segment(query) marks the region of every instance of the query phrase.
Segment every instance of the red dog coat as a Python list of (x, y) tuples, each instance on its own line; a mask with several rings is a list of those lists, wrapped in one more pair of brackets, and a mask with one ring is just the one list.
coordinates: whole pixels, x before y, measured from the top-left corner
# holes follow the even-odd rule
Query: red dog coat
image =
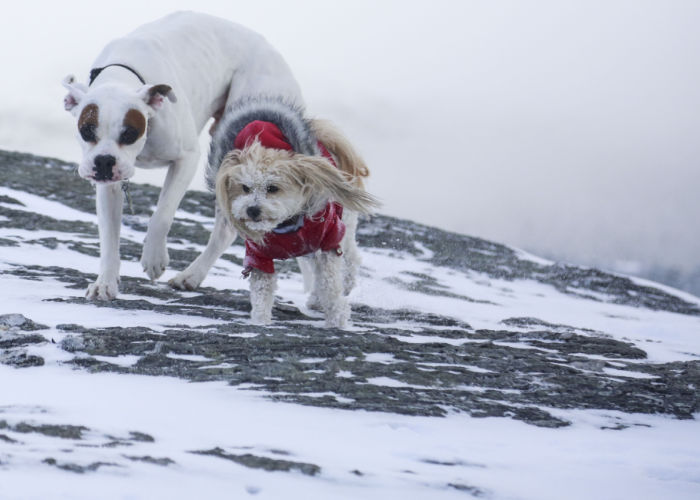
[[(338, 203), (328, 203), (322, 210), (311, 216), (305, 216), (299, 226), (288, 232), (270, 232), (265, 235), (264, 244), (260, 245), (246, 239), (246, 251), (243, 274), (247, 275), (253, 268), (268, 273), (275, 273), (273, 260), (303, 256), (318, 250), (327, 251), (334, 251), (339, 255), (343, 254), (339, 246), (346, 229), (342, 219), (343, 207)], [(270, 122), (256, 120), (245, 126), (234, 140), (234, 148), (242, 149), (257, 140), (265, 147), (288, 150), (293, 150), (291, 145), (276, 125)], [(335, 162), (325, 147), (319, 141), (318, 145), (322, 155), (335, 166)]]

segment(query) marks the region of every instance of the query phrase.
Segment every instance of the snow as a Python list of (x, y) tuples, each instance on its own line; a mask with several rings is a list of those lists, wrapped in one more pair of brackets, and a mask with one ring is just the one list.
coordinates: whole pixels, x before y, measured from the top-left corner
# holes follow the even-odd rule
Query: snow
[[(37, 369), (19, 370), (0, 366), (3, 385), (0, 421), (85, 425), (87, 442), (98, 447), (81, 449), (80, 456), (63, 451), (70, 440), (12, 432), (12, 437), (27, 444), (19, 454), (12, 454), (11, 473), (2, 475), (0, 498), (64, 498), (79, 499), (106, 498), (246, 498), (251, 489), (257, 491), (256, 498), (409, 498), (413, 499), (464, 498), (464, 493), (445, 484), (477, 485), (503, 499), (561, 499), (562, 490), (570, 500), (597, 498), (694, 499), (700, 490), (700, 438), (697, 423), (653, 416), (591, 411), (566, 412), (575, 424), (563, 429), (542, 429), (507, 419), (476, 419), (457, 414), (444, 418), (408, 417), (391, 414), (322, 409), (268, 401), (255, 392), (215, 383), (192, 384), (172, 378), (94, 374), (52, 366)], [(295, 473), (266, 473), (214, 458), (188, 452), (221, 447), (230, 453), (252, 453), (271, 456), (270, 450), (283, 450), (289, 459), (323, 465), (321, 481)], [(103, 467), (98, 474), (71, 474), (37, 463), (45, 457), (85, 464), (98, 461), (124, 464), (123, 455), (168, 457), (177, 463), (171, 467), (128, 461), (128, 467)], [(155, 442), (136, 442), (125, 450), (99, 446), (109, 440), (106, 436), (127, 437), (133, 430), (151, 435)], [(633, 426), (623, 432), (600, 429), (623, 422)], [(0, 461), (11, 445), (0, 442)]]
[[(96, 373), (75, 369), (64, 363), (74, 356), (57, 346), (67, 334), (57, 325), (78, 322), (87, 327), (147, 327), (159, 332), (175, 325), (207, 326), (221, 321), (191, 316), (106, 309), (93, 305), (46, 300), (81, 297), (84, 293), (48, 277), (36, 283), (5, 273), (0, 313), (22, 313), (49, 329), (40, 333), (55, 341), (28, 349), (46, 360), (44, 367), (15, 369), (0, 364), (0, 422), (86, 426), (83, 440), (78, 441), (0, 428), (0, 434), (21, 444), (0, 440), (0, 498), (141, 499), (155, 498), (366, 499), (468, 499), (468, 487), (479, 488), (487, 498), (534, 500), (611, 498), (695, 500), (700, 497), (700, 426), (697, 420), (597, 410), (546, 410), (573, 423), (558, 429), (540, 428), (507, 418), (478, 418), (452, 413), (443, 418), (313, 407), (273, 401), (249, 386), (220, 383), (191, 383), (175, 378)], [(430, 253), (426, 249), (419, 258), (391, 250), (362, 250), (364, 265), (360, 286), (351, 295), (352, 303), (444, 315), (470, 324), (465, 338), (448, 338), (411, 332), (393, 337), (403, 343), (439, 343), (455, 345), (485, 341), (468, 335), (481, 328), (499, 329), (506, 318), (531, 317), (579, 328), (581, 334), (605, 335), (634, 344), (649, 355), (641, 364), (700, 359), (700, 318), (621, 305), (564, 294), (550, 286), (530, 280), (508, 281), (437, 267), (426, 261)], [(1, 269), (46, 262), (93, 274), (98, 267), (98, 258), (76, 253), (60, 243), (55, 250), (25, 242), (46, 237), (67, 238), (65, 233), (1, 228), (0, 237), (25, 241), (19, 247), (3, 247)], [(245, 453), (319, 465), (322, 472), (313, 478), (298, 472), (265, 472), (212, 456), (191, 453), (218, 448), (231, 455)], [(96, 222), (96, 217), (14, 189), (0, 188), (0, 193), (27, 204), (23, 209), (65, 220)], [(240, 267), (222, 259), (203, 284), (223, 291), (247, 285), (238, 278)], [(436, 279), (450, 295), (428, 295), (400, 287), (393, 278), (422, 272)], [(277, 294), (302, 309), (306, 299), (300, 278), (282, 279)], [(103, 464), (95, 473), (75, 474), (42, 463), (48, 456), (60, 463)], [(369, 377), (367, 383), (400, 389), (413, 386), (389, 377)], [(648, 374), (606, 367), (602, 372), (611, 377), (650, 378)], [(111, 441), (128, 439), (132, 432), (149, 434), (155, 441), (129, 441), (130, 446), (108, 446)], [(365, 360), (386, 365), (398, 362), (391, 353), (365, 353)], [(122, 367), (133, 366), (136, 356), (94, 357)], [(122, 275), (143, 277), (138, 262), (122, 262)], [(171, 458), (175, 463), (167, 467), (130, 459), (129, 457)], [(210, 361), (202, 355), (170, 353), (169, 358), (194, 362)], [(141, 242), (143, 234), (123, 227), (123, 238)], [(349, 405), (352, 400), (327, 391), (310, 397), (332, 397)], [(465, 393), (484, 391), (484, 387), (456, 386)], [(504, 346), (533, 349), (527, 344), (501, 341)], [(174, 273), (171, 269), (154, 287), (162, 287)], [(249, 339), (260, 334), (246, 332), (231, 335)], [(310, 365), (325, 359), (312, 357), (299, 360)], [(489, 371), (466, 365), (455, 365), (483, 374)], [(354, 377), (350, 371), (339, 371), (339, 379)], [(75, 235), (74, 239), (93, 243), (97, 240)], [(439, 363), (420, 363), (425, 370)], [(629, 427), (622, 431), (611, 430), (620, 425)], [(466, 296), (479, 302), (470, 302), (457, 297)]]

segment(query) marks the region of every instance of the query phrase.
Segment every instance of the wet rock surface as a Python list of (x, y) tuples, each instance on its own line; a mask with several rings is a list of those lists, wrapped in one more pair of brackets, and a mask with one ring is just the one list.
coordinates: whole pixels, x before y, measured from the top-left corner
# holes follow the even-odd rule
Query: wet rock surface
[[(122, 297), (110, 302), (88, 302), (82, 297), (44, 299), (55, 303), (88, 304), (101, 310), (146, 311), (211, 320), (211, 324), (154, 330), (147, 327), (87, 328), (76, 322), (55, 327), (64, 337), (59, 347), (75, 356), (69, 363), (89, 371), (173, 376), (197, 382), (218, 380), (266, 391), (272, 399), (316, 406), (437, 416), (453, 412), (518, 419), (537, 426), (558, 427), (569, 423), (547, 409), (595, 408), (644, 413), (662, 413), (688, 419), (699, 409), (700, 361), (655, 364), (645, 361), (646, 353), (630, 342), (620, 341), (603, 332), (548, 322), (534, 317), (514, 317), (501, 321), (502, 329), (476, 329), (452, 317), (403, 309), (384, 309), (356, 303), (353, 308), (354, 332), (319, 328), (319, 318), (307, 316), (292, 304), (279, 300), (273, 313), (276, 324), (270, 328), (252, 326), (246, 319), (250, 308), (247, 289), (219, 290), (207, 287), (185, 294), (142, 278), (123, 277), (120, 286)], [(388, 217), (377, 216), (360, 224), (360, 245), (402, 259), (411, 258), (458, 273), (508, 281), (525, 279), (553, 286), (559, 292), (586, 300), (700, 316), (698, 306), (670, 293), (597, 270), (543, 263), (524, 257), (509, 247)], [(76, 178), (75, 165), (21, 154), (0, 152), (0, 185), (47, 199), (87, 214), (94, 214), (94, 189)], [(0, 200), (0, 228), (16, 228), (38, 233), (36, 238), (3, 234), (2, 244), (68, 248), (77, 254), (98, 255), (95, 224), (34, 213), (13, 196), (1, 195)], [(188, 193), (171, 231), (171, 267), (180, 270), (193, 260), (209, 236), (200, 218), (213, 216), (213, 197), (206, 193)], [(21, 315), (0, 316), (0, 362), (19, 366), (40, 366), (45, 360), (26, 349), (47, 342), (46, 328)], [(8, 264), (0, 273), (31, 281), (51, 280), (81, 291), (96, 277), (67, 267), (39, 263), (31, 265)], [(453, 291), (428, 273), (405, 272), (388, 280), (399, 288), (433, 297), (445, 296), (466, 304), (494, 304), (488, 300)], [(133, 184), (128, 188), (135, 216), (125, 210), (124, 225), (142, 233), (157, 199), (158, 188)], [(120, 252), (124, 261), (139, 261), (141, 245), (123, 238)], [(285, 263), (282, 273), (296, 274), (296, 264)], [(228, 252), (223, 258), (237, 265), (241, 260)]]

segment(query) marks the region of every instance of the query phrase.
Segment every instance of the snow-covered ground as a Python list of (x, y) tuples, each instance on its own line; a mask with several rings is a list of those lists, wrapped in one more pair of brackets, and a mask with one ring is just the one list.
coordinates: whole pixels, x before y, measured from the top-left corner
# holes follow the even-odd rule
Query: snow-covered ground
[[(329, 498), (408, 499), (468, 498), (470, 486), (487, 498), (506, 499), (696, 499), (700, 490), (700, 431), (697, 421), (596, 411), (566, 411), (573, 424), (563, 429), (544, 429), (504, 418), (479, 419), (457, 414), (444, 417), (409, 417), (390, 414), (317, 408), (265, 401), (259, 394), (218, 383), (193, 384), (170, 378), (87, 373), (52, 364), (48, 367), (24, 370), (0, 367), (3, 388), (0, 420), (86, 426), (82, 440), (0, 431), (21, 443), (0, 442), (2, 466), (0, 497), (8, 499), (90, 499), (213, 498), (325, 499)], [(311, 477), (299, 472), (265, 472), (214, 457), (190, 453), (219, 447), (232, 454), (249, 454), (321, 465), (321, 472)], [(48, 456), (60, 463), (103, 464), (96, 471), (79, 474), (54, 468), (43, 462)], [(127, 457), (168, 458), (176, 463), (166, 466)], [(154, 441), (128, 440), (132, 431), (148, 434)], [(633, 425), (624, 431), (600, 429), (621, 422)], [(117, 440), (127, 441), (128, 446), (109, 446)]]
[[(200, 294), (171, 292), (164, 283), (176, 272), (170, 269), (157, 285), (147, 284), (136, 259), (124, 259), (121, 273), (155, 294), (147, 297), (126, 291), (121, 307), (105, 307), (80, 300), (85, 290), (73, 287), (58, 270), (71, 270), (76, 276), (97, 271), (98, 259), (84, 248), (94, 248), (98, 239), (83, 229), (45, 229), (50, 221), (96, 224), (95, 215), (66, 205), (60, 194), (52, 200), (20, 188), (0, 186), (0, 227), (2, 288), (0, 314), (21, 314), (46, 328), (27, 332), (8, 326), (0, 328), (0, 344), (39, 334), (47, 340), (26, 345), (23, 353), (43, 358), (44, 365), (22, 368), (0, 365), (0, 499), (300, 498), (435, 499), (480, 497), (498, 499), (700, 499), (700, 425), (696, 419), (609, 409), (543, 406), (538, 409), (569, 425), (544, 427), (507, 417), (477, 417), (444, 403), (444, 417), (282, 402), (258, 383), (192, 382), (182, 378), (98, 371), (92, 361), (128, 370), (144, 361), (138, 354), (100, 355), (66, 348), (79, 334), (64, 325), (73, 324), (96, 331), (108, 343), (120, 335), (105, 328), (144, 329), (166, 340), (174, 328), (185, 328), (195, 333), (233, 325), (233, 335), (246, 343), (279, 331), (291, 338), (322, 320), (305, 309), (301, 281), (297, 273), (285, 273), (278, 295), (307, 316), (302, 320), (283, 321), (267, 330), (249, 325), (245, 311), (228, 310), (224, 319), (159, 308)], [(516, 365), (518, 353), (532, 350), (577, 369), (583, 380), (594, 370), (601, 379), (652, 384), (658, 377), (649, 367), (663, 364), (696, 373), (700, 352), (700, 316), (621, 304), (618, 297), (582, 286), (564, 292), (535, 278), (514, 280), (433, 263), (433, 251), (416, 240), (414, 253), (397, 248), (364, 247), (362, 281), (351, 297), (356, 312), (366, 305), (381, 311), (413, 311), (399, 320), (357, 319), (350, 337), (383, 336), (396, 352), (364, 352), (364, 362), (390, 370), (358, 381), (381, 389), (453, 394), (466, 401), (493, 394), (493, 387), (445, 379), (429, 386), (408, 380), (401, 371), (389, 371), (415, 349), (428, 346), (441, 352), (478, 343), (508, 352)], [(646, 358), (587, 354), (573, 364), (557, 350), (571, 335), (623, 345), (646, 352)], [(220, 260), (204, 284), (210, 292), (239, 290), (248, 284), (239, 278), (242, 246), (233, 246), (228, 260)], [(548, 347), (519, 338), (499, 340), (499, 332), (529, 332), (528, 323), (508, 324), (509, 318), (536, 318), (558, 335)], [(479, 376), (494, 375), (477, 356), (416, 363), (420, 370), (465, 370)], [(167, 353), (167, 357), (177, 363), (200, 363), (201, 370), (214, 368), (209, 352)], [(122, 249), (142, 242), (144, 232), (124, 226)], [(212, 226), (210, 218), (182, 210), (178, 221)], [(668, 295), (691, 308), (700, 306), (698, 298), (666, 288)], [(304, 396), (335, 399), (335, 406), (352, 402), (352, 397), (331, 391)], [(319, 372), (326, 358), (311, 353), (297, 362)], [(500, 389), (502, 399), (517, 408), (520, 389)], [(517, 259), (538, 267), (550, 263), (516, 250)], [(201, 250), (203, 246), (179, 238), (170, 249)], [(30, 229), (16, 227), (23, 216), (42, 218)], [(427, 313), (446, 319), (443, 327), (423, 323)], [(359, 376), (348, 369), (335, 372), (338, 380)], [(697, 387), (688, 382), (687, 399), (697, 401)], [(145, 214), (126, 217), (146, 221)]]

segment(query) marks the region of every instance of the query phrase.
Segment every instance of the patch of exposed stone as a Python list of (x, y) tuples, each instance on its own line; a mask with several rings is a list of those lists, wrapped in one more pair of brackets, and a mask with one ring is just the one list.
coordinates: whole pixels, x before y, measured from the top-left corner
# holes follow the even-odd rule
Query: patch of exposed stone
[(493, 304), (491, 301), (479, 300), (449, 291), (448, 287), (442, 284), (435, 278), (426, 274), (404, 271), (400, 274), (410, 277), (410, 281), (398, 276), (389, 278), (385, 278), (386, 281), (398, 287), (403, 289), (428, 295), (439, 296), (458, 299), (473, 303), (489, 304)]
[(6, 314), (0, 316), (0, 363), (20, 368), (39, 366), (44, 365), (44, 360), (42, 357), (29, 353), (27, 349), (30, 346), (46, 342), (46, 338), (39, 334), (31, 333), (40, 330), (46, 329), (46, 326), (37, 324), (20, 314)]
[[(12, 422), (2, 419), (0, 423), (0, 444), (17, 445), (24, 445), (19, 436), (23, 434), (34, 434), (61, 441), (48, 444), (52, 441), (45, 441), (47, 447), (52, 446), (56, 449), (54, 453), (70, 454), (85, 448), (93, 449), (95, 454), (99, 454), (103, 460), (83, 464), (52, 457), (45, 458), (42, 463), (52, 466), (64, 471), (81, 474), (89, 472), (94, 472), (104, 467), (125, 467), (126, 463), (121, 458), (134, 462), (140, 462), (163, 466), (168, 466), (175, 463), (172, 459), (165, 457), (155, 457), (148, 455), (123, 454), (122, 449), (134, 446), (155, 443), (155, 439), (149, 434), (138, 431), (128, 431), (126, 436), (115, 436), (107, 434), (79, 425), (44, 423), (36, 420), (28, 421), (21, 420)], [(12, 461), (14, 448), (6, 448), (5, 457)], [(0, 407), (0, 413), (13, 413), (13, 406)], [(42, 409), (38, 410), (39, 414), (45, 413)], [(23, 412), (28, 410), (23, 408)]]
[(484, 497), (486, 495), (483, 490), (474, 486), (464, 484), (460, 483), (448, 483), (446, 487), (453, 489), (469, 494), (473, 497), (478, 498)]
[(47, 326), (35, 323), (21, 314), (5, 314), (0, 316), (0, 332), (7, 331), (16, 331), (31, 332), (46, 329)]
[(174, 465), (176, 462), (170, 458), (164, 457), (156, 458), (148, 455), (144, 456), (132, 456), (124, 455), (124, 457), (132, 461), (137, 462), (141, 462), (155, 465), (164, 466)]
[(19, 442), (16, 440), (11, 438), (4, 434), (0, 434), (0, 441), (11, 444), (16, 444)]
[(105, 462), (95, 462), (85, 465), (69, 462), (59, 462), (54, 458), (50, 457), (43, 460), (43, 463), (50, 465), (62, 470), (79, 474), (83, 474), (87, 472), (94, 472), (103, 467), (119, 467), (119, 465), (115, 463)]
[(20, 422), (13, 425), (8, 424), (5, 420), (0, 420), (0, 429), (6, 429), (14, 432), (26, 434), (29, 433), (35, 433), (50, 437), (54, 437), (64, 439), (81, 440), (83, 432), (88, 430), (85, 426), (63, 425), (41, 424), (32, 424), (25, 422)]
[(270, 472), (276, 472), (281, 471), (285, 472), (296, 471), (306, 475), (313, 476), (321, 472), (321, 468), (317, 465), (313, 464), (280, 459), (275, 459), (263, 456), (254, 455), (249, 453), (241, 454), (235, 454), (227, 453), (221, 448), (217, 447), (209, 450), (192, 451), (191, 453), (200, 455), (211, 456), (227, 460), (246, 467), (256, 469), (261, 469)]

